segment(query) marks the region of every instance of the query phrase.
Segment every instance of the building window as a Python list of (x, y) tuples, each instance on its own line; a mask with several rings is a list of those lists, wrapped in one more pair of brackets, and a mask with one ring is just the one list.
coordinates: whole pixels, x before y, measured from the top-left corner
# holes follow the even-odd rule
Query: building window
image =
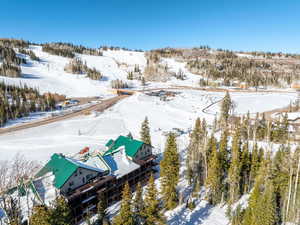
[(91, 179), (92, 178), (92, 174), (88, 174), (86, 177), (86, 179), (87, 181)]
[(85, 183), (85, 177), (83, 177), (82, 180), (83, 183)]
[(72, 181), (70, 181), (69, 186), (73, 186), (74, 184), (74, 182)]

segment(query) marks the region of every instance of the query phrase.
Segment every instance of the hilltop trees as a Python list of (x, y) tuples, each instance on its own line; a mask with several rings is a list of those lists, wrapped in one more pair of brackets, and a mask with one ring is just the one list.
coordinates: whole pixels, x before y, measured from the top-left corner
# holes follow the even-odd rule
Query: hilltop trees
[(40, 61), (40, 58), (36, 56), (34, 52), (31, 50), (27, 50), (23, 48), (20, 48), (19, 51), (19, 53), (24, 54), (29, 56), (31, 60)]
[(151, 141), (150, 130), (149, 124), (148, 117), (145, 117), (144, 121), (142, 122), (141, 129), (140, 133), (141, 139), (144, 143), (151, 145)]
[(0, 41), (0, 43), (0, 74), (1, 76), (16, 77), (20, 77), (21, 73), (21, 69), (19, 65), (22, 63), (26, 63), (26, 60), (17, 56), (17, 55), (13, 48), (8, 46), (3, 45), (2, 46)]
[[(183, 54), (182, 59), (187, 61), (186, 68), (193, 73), (202, 75), (204, 78), (200, 84), (211, 82), (216, 80), (220, 81), (215, 85), (224, 85), (228, 86), (235, 85), (240, 85), (245, 87), (250, 86), (257, 88), (260, 86), (278, 86), (284, 84), (290, 85), (293, 81), (298, 79), (296, 74), (299, 74), (299, 67), (295, 68), (295, 66), (287, 63), (283, 66), (286, 68), (290, 68), (293, 72), (292, 74), (287, 70), (281, 72), (277, 69), (282, 66), (282, 63), (277, 62), (274, 60), (261, 59), (257, 60), (247, 57), (241, 57), (231, 51), (218, 49), (217, 54), (211, 53), (207, 51), (203, 50), (194, 51), (193, 57), (191, 57), (192, 53), (188, 54)], [(263, 53), (261, 54), (254, 53), (255, 57), (263, 55), (269, 55), (265, 58), (271, 58), (275, 55)], [(184, 49), (185, 52), (193, 51)]]
[(95, 80), (100, 80), (102, 77), (102, 73), (95, 69), (96, 68), (91, 69), (86, 65), (86, 61), (84, 64), (83, 61), (79, 58), (72, 58), (69, 63), (65, 66), (64, 70), (67, 72), (75, 74), (82, 74), (86, 73), (88, 78)]
[(70, 58), (74, 58), (75, 56), (74, 52), (75, 53), (100, 56), (103, 54), (99, 49), (88, 48), (84, 46), (80, 45), (76, 45), (69, 43), (57, 42), (55, 43), (49, 43), (43, 44), (42, 49), (44, 51), (49, 53), (50, 54), (57, 55)]

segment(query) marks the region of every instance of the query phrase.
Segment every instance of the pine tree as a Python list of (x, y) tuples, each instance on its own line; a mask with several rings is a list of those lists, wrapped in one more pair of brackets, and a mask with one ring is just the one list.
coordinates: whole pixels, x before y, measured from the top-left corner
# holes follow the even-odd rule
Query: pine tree
[(162, 188), (161, 194), (162, 192), (164, 202), (167, 209), (171, 209), (175, 208), (178, 201), (177, 192), (176, 188), (179, 181), (179, 154), (177, 148), (176, 140), (175, 135), (171, 133), (168, 137), (165, 149), (163, 156), (163, 158), (160, 164), (161, 180), (161, 190)]
[(144, 209), (144, 203), (142, 195), (142, 187), (140, 182), (139, 182), (136, 188), (135, 196), (133, 202), (133, 211), (135, 214), (135, 220), (137, 224), (141, 224), (142, 220), (143, 220), (142, 213)]
[(224, 130), (221, 136), (221, 139), (219, 145), (219, 153), (221, 169), (221, 180), (223, 188), (223, 193), (222, 200), (223, 200), (227, 201), (228, 195), (228, 188), (229, 190), (228, 184), (226, 181), (228, 174), (229, 164), (229, 160), (230, 152), (228, 146), (228, 134), (227, 130)]
[(66, 201), (63, 197), (57, 197), (53, 203), (52, 208), (51, 216), (50, 221), (51, 221), (51, 225), (68, 225), (72, 224), (72, 216), (71, 211)]
[(276, 212), (276, 202), (273, 184), (272, 185), (272, 181), (269, 180), (266, 185), (264, 192), (260, 198), (259, 202), (258, 203), (258, 214), (257, 223), (263, 225), (275, 225), (277, 221)]
[(257, 223), (257, 217), (260, 212), (258, 212), (257, 207), (258, 207), (259, 201), (261, 195), (261, 191), (263, 179), (263, 177), (264, 176), (260, 175), (256, 178), (256, 181), (253, 189), (250, 196), (248, 206), (245, 212), (245, 214), (242, 225), (261, 225)]
[(239, 128), (237, 128), (234, 135), (232, 143), (232, 154), (230, 167), (228, 172), (229, 186), (230, 187), (229, 194), (229, 201), (230, 203), (234, 203), (240, 196), (240, 175), (241, 171), (240, 152), (240, 145), (241, 145)]
[(127, 136), (128, 138), (133, 139), (133, 136), (131, 132), (129, 132)]
[(222, 172), (220, 159), (219, 154), (218, 154), (216, 145), (212, 147), (211, 157), (209, 161), (208, 170), (208, 176), (206, 180), (206, 186), (209, 191), (209, 202), (214, 205), (220, 203), (222, 194), (223, 187), (222, 186), (222, 180), (221, 182), (222, 176)]
[(251, 168), (249, 177), (250, 181), (249, 188), (250, 186), (250, 190), (253, 187), (257, 173), (259, 169), (260, 165), (259, 153), (258, 150), (257, 143), (255, 143), (252, 150), (251, 157)]
[(161, 210), (159, 202), (157, 195), (158, 195), (158, 192), (155, 185), (153, 175), (150, 176), (149, 182), (147, 186), (146, 191), (144, 202), (145, 206), (143, 213), (142, 213), (145, 219), (144, 224), (145, 225), (163, 225), (165, 224), (164, 219), (160, 211)]
[(229, 155), (230, 153), (228, 147), (228, 133), (226, 129), (222, 134), (221, 137), (219, 148), (220, 149), (219, 151), (221, 166), (223, 170), (222, 174), (224, 175), (222, 176), (226, 176), (228, 172), (229, 164), (228, 159), (229, 161)]
[(151, 141), (150, 130), (148, 119), (146, 116), (145, 119), (142, 124), (141, 129), (140, 136), (141, 134), (141, 140), (145, 143), (151, 145)]
[(129, 80), (133, 80), (133, 72), (131, 70), (129, 73), (128, 71), (127, 79)]
[(244, 211), (242, 209), (241, 205), (239, 204), (233, 212), (232, 215), (231, 221), (231, 225), (242, 225), (242, 223), (244, 216)]
[(247, 193), (249, 189), (250, 182), (249, 177), (250, 177), (251, 163), (250, 155), (247, 142), (245, 142), (242, 149), (241, 160), (241, 179), (240, 190), (241, 194)]
[(99, 201), (97, 205), (97, 220), (99, 225), (103, 225), (104, 220), (107, 216), (107, 212), (106, 211), (107, 205), (105, 197), (103, 192), (102, 191), (99, 195)]
[(221, 106), (221, 120), (222, 120), (227, 124), (228, 119), (229, 117), (229, 113), (232, 106), (232, 101), (230, 97), (229, 92), (227, 91), (224, 98), (223, 98)]
[(131, 201), (132, 197), (130, 189), (128, 182), (126, 182), (122, 193), (122, 198), (120, 211), (118, 215), (115, 218), (113, 222), (113, 225), (133, 225), (135, 224), (134, 219), (134, 215), (131, 208)]
[(188, 170), (187, 173), (188, 177), (187, 177), (190, 183), (195, 182), (196, 178), (197, 180), (198, 178), (202, 184), (205, 182), (201, 182), (203, 180), (204, 174), (204, 164), (203, 160), (200, 159), (203, 158), (203, 151), (204, 147), (203, 144), (204, 134), (204, 130), (203, 130), (206, 125), (203, 122), (201, 125), (201, 121), (198, 117), (195, 122), (195, 125), (193, 130), (191, 134), (190, 141), (188, 148), (187, 158), (186, 162)]
[(51, 225), (50, 220), (50, 216), (51, 216), (48, 210), (43, 206), (37, 206), (33, 208), (33, 210), (32, 214), (30, 218), (30, 225)]

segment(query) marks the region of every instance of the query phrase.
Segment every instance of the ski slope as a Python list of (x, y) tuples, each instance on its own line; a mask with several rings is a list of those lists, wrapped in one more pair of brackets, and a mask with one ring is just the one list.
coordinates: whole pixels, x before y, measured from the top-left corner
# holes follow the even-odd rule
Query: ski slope
[[(111, 80), (119, 79), (123, 80), (127, 80), (127, 71), (132, 71), (135, 63), (142, 65), (141, 68), (145, 66), (146, 59), (143, 52), (123, 51), (125, 50), (112, 51), (104, 52), (104, 56), (96, 56), (77, 54), (76, 56), (80, 58), (87, 63), (88, 66), (92, 68), (94, 67), (101, 72), (104, 76), (102, 80), (97, 81), (87, 78), (85, 74), (80, 75), (76, 74), (71, 74), (64, 71), (65, 65), (69, 62), (69, 58), (53, 55), (43, 52), (41, 46), (30, 46), (30, 49), (42, 60), (39, 62), (30, 60), (28, 56), (26, 58), (28, 63), (21, 65), (22, 73), (22, 78), (11, 78), (0, 76), (0, 81), (5, 81), (6, 83), (18, 85), (21, 84), (26, 84), (32, 87), (37, 87), (41, 93), (49, 92), (63, 94), (69, 97), (105, 96), (110, 95), (109, 90), (111, 89), (110, 84)], [(126, 65), (118, 66), (122, 63), (126, 63)], [(133, 85), (138, 82), (132, 81)], [(20, 54), (23, 58), (25, 55)]]

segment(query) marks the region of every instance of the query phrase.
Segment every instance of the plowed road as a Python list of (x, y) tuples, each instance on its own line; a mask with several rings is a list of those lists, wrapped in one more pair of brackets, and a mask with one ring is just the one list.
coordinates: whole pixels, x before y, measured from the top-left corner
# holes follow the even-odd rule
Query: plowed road
[[(120, 100), (129, 96), (131, 95), (121, 95), (105, 100), (104, 100), (100, 103), (90, 106), (80, 110), (63, 115), (51, 117), (51, 118), (42, 119), (34, 122), (22, 124), (16, 126), (5, 128), (0, 128), (0, 135), (6, 133), (12, 132), (25, 129), (39, 126), (54, 122), (55, 122), (67, 119), (86, 114), (92, 111), (97, 111), (102, 112), (116, 103)], [(173, 86), (175, 87), (163, 88), (157, 88), (141, 90), (133, 91), (133, 93), (136, 92), (141, 92), (152, 91), (163, 90), (182, 89), (186, 89), (199, 90), (211, 92), (217, 92), (215, 91), (223, 92), (228, 90), (222, 89), (209, 89), (197, 88), (185, 86)], [(237, 92), (255, 92), (257, 91), (249, 90), (230, 90), (228, 91)], [(80, 102), (85, 103), (89, 100), (88, 99), (84, 99)], [(270, 91), (267, 90), (263, 91), (258, 91), (261, 92), (277, 92), (275, 91)], [(211, 105), (206, 108), (204, 110), (205, 113), (205, 110), (211, 106)], [(290, 93), (292, 93), (289, 91), (284, 91)], [(95, 98), (91, 98), (92, 101)], [(217, 102), (213, 103), (212, 104), (212, 105), (216, 103), (218, 103)], [(129, 92), (127, 91), (125, 90), (125, 92)]]
[(101, 101), (101, 102), (96, 104), (77, 111), (62, 115), (44, 119), (36, 121), (31, 123), (27, 123), (11, 127), (5, 128), (0, 128), (0, 135), (6, 133), (13, 132), (25, 129), (39, 126), (67, 119), (86, 114), (92, 111), (97, 111), (102, 112), (116, 103), (120, 100), (124, 98), (128, 97), (128, 95), (120, 95), (122, 96), (118, 96), (105, 100)]

